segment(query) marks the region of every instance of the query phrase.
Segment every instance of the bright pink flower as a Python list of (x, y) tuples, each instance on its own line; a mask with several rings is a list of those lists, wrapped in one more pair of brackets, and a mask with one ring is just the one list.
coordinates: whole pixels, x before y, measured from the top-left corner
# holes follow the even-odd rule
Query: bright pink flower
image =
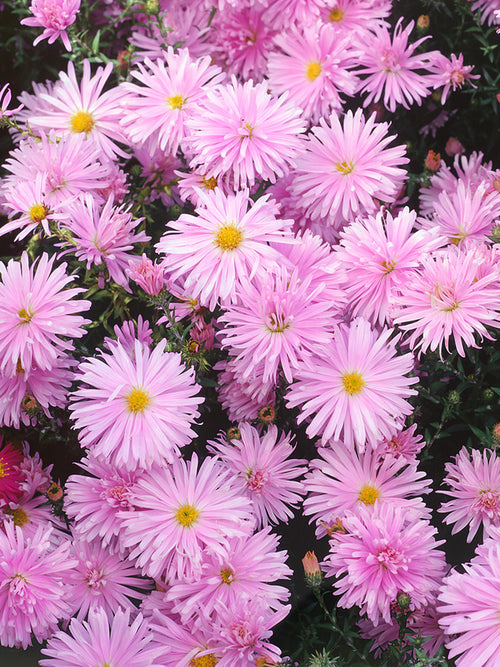
[(153, 61), (146, 59), (144, 64), (138, 63), (138, 71), (132, 70), (131, 74), (142, 84), (126, 83), (122, 87), (127, 94), (123, 102), (124, 112), (122, 123), (127, 134), (133, 143), (142, 143), (152, 137), (162, 151), (167, 151), (174, 155), (186, 136), (186, 121), (191, 118), (206, 95), (208, 89), (221, 82), (224, 77), (219, 68), (211, 64), (210, 56), (206, 56), (197, 60), (192, 60), (187, 49), (182, 49), (177, 53), (170, 46), (164, 54), (164, 60)]
[(134, 358), (130, 356), (121, 344), (117, 344), (110, 353), (102, 352), (100, 358), (90, 358), (79, 365), (81, 386), (74, 393), (70, 408), (77, 429), (81, 429), (80, 440), (96, 456), (101, 457), (118, 467), (133, 470), (138, 467), (149, 468), (153, 465), (173, 461), (180, 453), (179, 448), (189, 443), (194, 434), (191, 426), (198, 414), (197, 406), (204, 400), (197, 396), (198, 388), (194, 380), (194, 370), (184, 368), (179, 354), (164, 351), (166, 342), (162, 340), (151, 353), (139, 340), (135, 342)]
[(67, 571), (76, 564), (69, 556), (70, 541), (66, 540), (54, 549), (51, 540), (51, 528), (46, 525), (40, 525), (31, 538), (26, 538), (20, 528), (8, 523), (0, 531), (0, 641), (3, 646), (27, 648), (32, 642), (34, 637), (38, 642), (42, 642), (57, 630), (58, 621), (69, 617), (71, 612), (67, 600), (67, 594), (70, 588), (67, 582)]
[(288, 407), (301, 406), (301, 413), (298, 419), (299, 424), (315, 413), (306, 430), (310, 438), (321, 433), (323, 445), (332, 440), (343, 440), (348, 447), (356, 445), (361, 452), (367, 445), (375, 448), (381, 438), (390, 436), (399, 423), (412, 411), (412, 407), (405, 399), (417, 393), (410, 386), (419, 380), (415, 377), (405, 377), (413, 369), (413, 358), (411, 354), (396, 355), (396, 345), (400, 336), (391, 339), (392, 330), (385, 330), (380, 334), (373, 330), (365, 319), (357, 318), (350, 326), (342, 325), (335, 329), (334, 341), (325, 349), (322, 357), (317, 357), (312, 368), (303, 367), (297, 374), (297, 380), (288, 390), (286, 397)]
[(338, 115), (333, 112), (327, 121), (321, 117), (319, 127), (313, 127), (304, 151), (297, 160), (296, 172), (291, 187), (292, 193), (301, 200), (301, 205), (310, 216), (329, 217), (330, 224), (337, 227), (354, 220), (355, 216), (366, 212), (373, 213), (379, 208), (379, 202), (394, 202), (405, 180), (405, 171), (400, 167), (408, 162), (405, 153), (405, 147), (401, 145), (390, 148), (386, 147), (395, 137), (388, 134), (388, 123), (375, 123), (375, 114), (366, 120), (360, 108), (354, 114), (349, 110), (345, 116), (342, 127)]
[(474, 334), (492, 340), (485, 325), (500, 328), (498, 292), (498, 282), (500, 277), (497, 266), (491, 266), (489, 271), (483, 275), (479, 275), (480, 266), (474, 248), (459, 249), (452, 246), (445, 250), (422, 259), (422, 267), (419, 273), (410, 278), (401, 297), (395, 297), (395, 301), (400, 310), (394, 321), (402, 330), (411, 332), (407, 342), (413, 350), (420, 349), (422, 353), (438, 349), (441, 355), (443, 346), (449, 351), (452, 340), (460, 356), (465, 356), (464, 346), (478, 347)]
[(348, 34), (352, 37), (355, 32), (365, 35), (367, 30), (371, 29), (375, 23), (385, 25), (384, 18), (390, 16), (392, 8), (392, 4), (391, 0), (326, 0), (320, 9), (320, 17), (322, 21), (329, 24), (332, 28), (339, 32)]
[(308, 277), (300, 281), (297, 269), (291, 274), (286, 270), (278, 269), (268, 274), (260, 274), (254, 278), (253, 283), (242, 283), (237, 290), (238, 304), (228, 305), (225, 313), (218, 320), (226, 325), (218, 332), (223, 348), (228, 349), (244, 381), (257, 376), (257, 367), (263, 367), (263, 382), (277, 384), (280, 369), (288, 382), (292, 382), (295, 371), (303, 362), (307, 362), (315, 351), (320, 352), (331, 339), (331, 332), (337, 318), (328, 297), (321, 294), (325, 288), (321, 284), (312, 289)]
[(432, 67), (434, 73), (432, 77), (434, 82), (434, 89), (443, 87), (441, 98), (441, 104), (445, 103), (451, 89), (454, 91), (458, 88), (461, 88), (465, 82), (469, 82), (472, 87), (477, 88), (471, 80), (480, 78), (480, 76), (471, 74), (475, 66), (465, 66), (463, 63), (463, 53), (458, 56), (451, 54), (450, 60), (442, 54), (438, 54), (433, 58)]
[(292, 572), (286, 564), (287, 551), (277, 551), (279, 538), (271, 534), (269, 527), (255, 534), (231, 539), (220, 551), (207, 553), (202, 564), (202, 573), (199, 581), (172, 582), (167, 594), (167, 600), (174, 602), (173, 611), (179, 614), (185, 624), (199, 613), (208, 617), (216, 613), (219, 604), (228, 609), (236, 609), (243, 599), (262, 598), (271, 608), (276, 609), (289, 598), (290, 593), (287, 588), (274, 582), (290, 578)]
[(229, 484), (229, 475), (221, 469), (219, 460), (209, 457), (198, 466), (198, 457), (194, 454), (189, 462), (179, 459), (171, 466), (162, 468), (157, 467), (133, 486), (133, 511), (119, 513), (125, 528), (122, 544), (130, 550), (130, 559), (136, 559), (136, 566), (142, 568), (144, 573), (156, 579), (187, 578), (200, 578), (203, 555), (205, 548), (217, 551), (232, 537), (243, 536), (252, 532), (254, 522), (248, 500)]
[(398, 593), (407, 593), (410, 597), (409, 609), (424, 609), (434, 598), (434, 593), (439, 586), (445, 569), (444, 553), (436, 549), (444, 542), (435, 540), (436, 529), (427, 521), (419, 518), (409, 518), (406, 511), (393, 504), (380, 504), (376, 502), (374, 509), (360, 506), (356, 515), (347, 516), (341, 521), (346, 532), (336, 532), (330, 541), (331, 551), (324, 563), (326, 575), (339, 578), (334, 585), (336, 595), (341, 595), (338, 605), (346, 609), (356, 605), (376, 625), (382, 620), (391, 622), (391, 604), (396, 602)]
[(183, 626), (169, 614), (158, 613), (157, 604), (153, 610), (154, 615), (149, 624), (153, 632), (155, 645), (159, 645), (162, 651), (161, 662), (162, 667), (216, 667), (221, 653), (216, 649), (217, 639), (212, 637), (210, 623), (205, 623), (202, 627), (195, 621)]
[(35, 46), (44, 39), (48, 39), (48, 43), (51, 44), (60, 36), (67, 51), (72, 51), (71, 44), (65, 29), (73, 24), (80, 9), (81, 0), (32, 0), (31, 4), (29, 8), (33, 16), (22, 20), (20, 24), (32, 27), (40, 27), (44, 28), (43, 33), (34, 40), (33, 46)]
[(384, 458), (389, 455), (398, 458), (404, 458), (408, 463), (415, 462), (418, 454), (426, 444), (422, 436), (418, 434), (414, 435), (418, 424), (414, 424), (407, 429), (395, 431), (391, 437), (382, 439), (377, 446), (377, 451), (380, 457)]
[(396, 25), (392, 38), (388, 28), (382, 25), (372, 27), (372, 34), (362, 33), (362, 53), (360, 60), (362, 67), (359, 73), (366, 76), (361, 88), (361, 94), (368, 93), (363, 102), (365, 107), (382, 99), (385, 107), (393, 113), (396, 109), (396, 105), (400, 104), (408, 109), (412, 103), (421, 104), (423, 98), (428, 95), (433, 84), (433, 79), (430, 73), (437, 52), (415, 53), (418, 48), (429, 36), (424, 37), (408, 45), (408, 39), (415, 25), (412, 20), (403, 31), (401, 17)]
[(269, 56), (268, 67), (269, 86), (273, 94), (278, 95), (288, 90), (290, 100), (296, 103), (304, 112), (304, 118), (317, 123), (320, 117), (341, 109), (344, 101), (341, 94), (353, 97), (358, 86), (358, 79), (351, 70), (358, 63), (359, 53), (352, 48), (352, 37), (341, 36), (328, 25), (315, 24), (308, 26), (291, 29), (275, 38), (275, 43), (278, 48)]
[[(23, 457), (9, 442), (0, 449), (0, 504), (2, 505), (6, 502), (17, 501), (22, 494), (21, 482), (25, 479), (20, 467)], [(3, 435), (0, 434), (0, 446), (3, 441)]]
[(225, 468), (234, 476), (233, 485), (251, 501), (251, 510), (255, 514), (259, 526), (282, 522), (286, 523), (294, 516), (291, 508), (297, 506), (303, 495), (303, 484), (298, 478), (306, 471), (305, 460), (290, 458), (294, 450), (291, 440), (290, 434), (279, 434), (277, 427), (272, 423), (262, 437), (254, 427), (246, 423), (242, 423), (238, 426), (242, 439), (234, 439), (228, 442), (223, 438), (209, 444), (209, 450), (221, 458)]
[(154, 263), (143, 253), (140, 263), (129, 259), (129, 265), (125, 272), (127, 276), (135, 282), (150, 296), (156, 296), (160, 293), (164, 286), (165, 281), (164, 276), (165, 270), (163, 264)]
[(337, 519), (343, 520), (347, 512), (357, 514), (360, 507), (373, 508), (375, 504), (389, 504), (399, 507), (406, 512), (406, 516), (431, 518), (420, 496), (430, 492), (429, 480), (425, 478), (425, 473), (417, 470), (416, 464), (409, 464), (402, 458), (396, 459), (391, 457), (381, 460), (376, 452), (370, 449), (359, 455), (354, 449), (347, 449), (341, 442), (332, 443), (332, 447), (321, 447), (318, 452), (322, 458), (313, 460), (310, 465), (311, 472), (303, 482), (308, 495), (304, 502), (304, 513), (316, 522), (318, 536), (325, 534), (325, 527), (336, 523)]
[(341, 241), (335, 248), (350, 308), (354, 316), (361, 316), (377, 325), (391, 324), (393, 311), (393, 294), (402, 292), (409, 277), (413, 275), (420, 265), (421, 258), (434, 249), (444, 244), (444, 239), (437, 238), (437, 233), (431, 234), (423, 231), (413, 232), (417, 214), (405, 207), (394, 218), (390, 213), (381, 211), (374, 217), (370, 216), (352, 223), (341, 232)]
[(154, 636), (149, 631), (149, 625), (139, 613), (130, 625), (130, 610), (118, 609), (110, 623), (104, 610), (90, 611), (88, 621), (81, 622), (73, 617), (69, 627), (69, 634), (61, 631), (57, 632), (47, 643), (47, 647), (42, 649), (43, 654), (50, 657), (39, 660), (40, 667), (101, 667), (105, 665), (118, 667), (163, 667), (157, 659), (161, 649), (150, 643)]
[(468, 543), (473, 539), (480, 527), (486, 528), (490, 525), (500, 526), (500, 458), (491, 450), (480, 451), (475, 449), (470, 452), (464, 446), (456, 457), (454, 463), (447, 463), (445, 467), (447, 474), (443, 481), (450, 489), (439, 491), (453, 499), (443, 504), (438, 510), (446, 515), (443, 520), (447, 524), (453, 524), (452, 535), (469, 526), (467, 539)]
[(0, 351), (0, 370), (9, 377), (14, 377), (20, 368), (28, 377), (32, 364), (43, 370), (48, 370), (56, 364), (56, 359), (61, 352), (74, 349), (70, 338), (81, 338), (85, 333), (82, 327), (89, 322), (76, 313), (90, 308), (90, 301), (72, 299), (78, 294), (86, 290), (82, 288), (63, 289), (74, 278), (66, 274), (66, 263), (53, 269), (54, 259), (43, 253), (37, 263), (30, 266), (27, 253), (23, 253), (20, 263), (12, 258), (6, 266), (0, 263), (0, 339), (2, 343)]
[(210, 193), (197, 192), (202, 203), (196, 210), (197, 215), (183, 214), (175, 221), (169, 223), (170, 228), (157, 245), (157, 250), (166, 256), (165, 264), (173, 281), (185, 275), (184, 286), (191, 298), (198, 299), (213, 311), (218, 303), (235, 302), (237, 287), (242, 280), (250, 279), (267, 265), (279, 259), (279, 253), (269, 245), (271, 242), (285, 240), (286, 236), (291, 237), (289, 230), (291, 221), (277, 218), (279, 210), (275, 202), (265, 195), (253, 203), (247, 191), (242, 191), (226, 196), (219, 188)]
[(256, 178), (275, 182), (277, 177), (283, 176), (293, 163), (302, 145), (301, 136), (306, 127), (300, 116), (300, 109), (286, 100), (286, 94), (275, 99), (267, 92), (267, 82), (254, 85), (252, 79), (240, 85), (233, 76), (232, 83), (207, 92), (207, 97), (198, 111), (188, 123), (191, 133), (189, 147), (194, 155), (190, 167), (202, 166), (208, 177), (217, 177), (221, 174), (229, 176), (236, 188), (254, 185)]

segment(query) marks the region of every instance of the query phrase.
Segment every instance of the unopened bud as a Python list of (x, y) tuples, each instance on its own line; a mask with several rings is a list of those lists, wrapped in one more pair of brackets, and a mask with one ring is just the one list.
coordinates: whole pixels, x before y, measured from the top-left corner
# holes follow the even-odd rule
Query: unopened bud
[(314, 551), (308, 551), (302, 560), (306, 581), (310, 587), (315, 587), (321, 585), (322, 575), (317, 558)]
[(432, 150), (429, 150), (425, 160), (425, 168), (432, 172), (438, 171), (441, 165), (441, 160), (440, 153), (437, 153)]
[(405, 592), (399, 592), (396, 599), (397, 603), (401, 610), (407, 610), (411, 602), (411, 598), (409, 594)]

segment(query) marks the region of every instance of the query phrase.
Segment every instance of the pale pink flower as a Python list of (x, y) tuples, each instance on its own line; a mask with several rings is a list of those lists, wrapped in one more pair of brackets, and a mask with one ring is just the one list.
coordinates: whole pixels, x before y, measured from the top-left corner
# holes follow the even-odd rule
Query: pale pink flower
[(423, 609), (434, 599), (434, 595), (441, 582), (445, 567), (444, 553), (437, 549), (444, 541), (436, 541), (434, 537), (437, 531), (429, 522), (420, 518), (409, 517), (406, 511), (396, 505), (376, 503), (374, 508), (359, 507), (357, 514), (344, 517), (342, 524), (346, 532), (337, 531), (330, 541), (331, 553), (325, 558), (324, 567), (326, 576), (336, 576), (338, 580), (334, 584), (335, 593), (342, 596), (337, 604), (345, 609), (356, 605), (376, 626), (381, 620), (391, 623), (391, 605), (396, 602), (398, 593), (407, 593), (410, 597), (409, 610)]
[(334, 342), (324, 349), (323, 356), (315, 358), (314, 366), (301, 368), (297, 375), (297, 379), (288, 390), (286, 400), (289, 407), (300, 407), (299, 423), (314, 415), (308, 424), (306, 431), (309, 437), (321, 435), (322, 444), (326, 445), (331, 439), (342, 440), (349, 447), (356, 445), (361, 452), (367, 445), (375, 448), (381, 437), (390, 437), (394, 430), (413, 409), (406, 399), (417, 393), (410, 386), (419, 380), (415, 377), (405, 377), (413, 368), (413, 356), (408, 353), (398, 356), (396, 345), (400, 336), (391, 338), (393, 331), (389, 329), (383, 330), (380, 334), (372, 329), (366, 320), (358, 318), (349, 326), (341, 325), (335, 329)]
[(480, 78), (480, 76), (471, 74), (474, 66), (467, 66), (463, 64), (463, 53), (458, 56), (452, 53), (450, 59), (440, 53), (435, 55), (432, 62), (432, 68), (433, 72), (432, 77), (434, 83), (433, 88), (437, 89), (442, 87), (441, 104), (445, 103), (451, 89), (454, 91), (462, 87), (465, 82), (468, 82), (472, 87), (476, 88), (475, 84), (471, 80)]
[(71, 612), (67, 599), (67, 594), (70, 588), (67, 582), (67, 572), (76, 562), (70, 558), (69, 551), (70, 543), (67, 539), (54, 549), (51, 539), (52, 529), (46, 525), (40, 525), (32, 536), (27, 538), (20, 528), (8, 523), (0, 531), (0, 639), (3, 646), (26, 648), (31, 645), (34, 637), (38, 642), (42, 642), (56, 632), (58, 621), (67, 619)]
[(354, 316), (361, 316), (375, 324), (381, 325), (392, 323), (393, 305), (393, 295), (404, 290), (407, 281), (419, 268), (421, 258), (444, 243), (444, 239), (438, 238), (437, 232), (432, 234), (424, 231), (413, 231), (416, 221), (416, 213), (405, 207), (394, 218), (390, 213), (381, 211), (374, 217), (370, 216), (352, 223), (341, 232), (341, 241), (335, 248), (345, 290), (350, 308)]
[(480, 263), (474, 248), (459, 249), (452, 246), (445, 250), (422, 259), (422, 267), (419, 273), (410, 278), (401, 297), (395, 296), (395, 301), (400, 310), (394, 321), (404, 331), (410, 332), (408, 343), (413, 350), (420, 349), (422, 353), (437, 350), (442, 354), (443, 345), (450, 352), (450, 343), (453, 342), (460, 356), (465, 356), (464, 345), (468, 347), (478, 347), (475, 336), (477, 334), (482, 338), (492, 339), (485, 325), (500, 328), (498, 292), (499, 271), (497, 266), (491, 266), (489, 271), (483, 275), (479, 275)]
[(129, 556), (144, 573), (156, 579), (186, 578), (199, 579), (205, 549), (219, 551), (231, 537), (243, 536), (252, 532), (254, 522), (248, 500), (229, 484), (229, 474), (221, 469), (220, 463), (216, 458), (208, 457), (198, 467), (198, 457), (194, 453), (190, 461), (179, 459), (170, 466), (151, 470), (148, 475), (136, 482), (132, 494), (133, 510), (119, 513), (125, 528), (122, 540), (123, 546), (130, 550)]
[(423, 99), (429, 94), (434, 82), (430, 71), (438, 52), (414, 53), (429, 36), (424, 37), (408, 45), (408, 40), (414, 25), (413, 20), (402, 30), (402, 17), (395, 26), (392, 38), (387, 26), (375, 25), (372, 29), (372, 34), (364, 32), (362, 36), (362, 50), (360, 58), (361, 68), (358, 73), (366, 76), (361, 87), (361, 94), (367, 93), (362, 104), (367, 106), (382, 99), (384, 105), (389, 111), (395, 112), (397, 103), (408, 109), (413, 102), (420, 105)]
[(326, 0), (320, 8), (320, 17), (323, 22), (327, 23), (334, 29), (352, 36), (356, 31), (363, 35), (368, 30), (372, 28), (374, 24), (380, 24), (385, 25), (386, 23), (383, 19), (390, 16), (392, 8), (392, 4), (391, 0)]
[(157, 245), (157, 251), (165, 255), (165, 265), (172, 279), (177, 280), (180, 276), (185, 277), (184, 286), (191, 298), (198, 299), (213, 311), (219, 301), (223, 304), (236, 301), (237, 286), (245, 279), (251, 279), (258, 271), (279, 259), (279, 253), (268, 244), (285, 239), (290, 236), (291, 221), (277, 218), (279, 210), (275, 202), (266, 195), (252, 203), (247, 190), (226, 196), (219, 188), (209, 193), (197, 192), (202, 203), (196, 209), (196, 216), (184, 213), (177, 220), (169, 222), (169, 229)]
[(72, 299), (86, 289), (83, 288), (64, 289), (73, 277), (66, 274), (66, 264), (62, 264), (54, 268), (54, 259), (43, 253), (36, 264), (29, 265), (28, 253), (23, 253), (20, 262), (11, 259), (6, 266), (0, 263), (0, 337), (2, 344), (0, 351), (0, 371), (10, 377), (14, 377), (20, 368), (28, 376), (33, 365), (43, 370), (49, 370), (55, 365), (58, 355), (65, 351), (74, 349), (70, 338), (81, 338), (85, 332), (82, 327), (89, 322), (77, 314), (83, 310), (88, 310), (91, 305), (89, 301)]
[(491, 525), (500, 526), (500, 458), (491, 450), (480, 451), (474, 448), (470, 453), (464, 446), (456, 457), (454, 463), (447, 463), (445, 467), (447, 474), (443, 481), (451, 490), (438, 491), (452, 498), (440, 506), (439, 511), (447, 515), (443, 519), (446, 524), (453, 524), (452, 535), (469, 526), (467, 539), (468, 543), (473, 539), (480, 527), (486, 528)]
[(341, 36), (328, 25), (314, 24), (300, 29), (295, 27), (277, 36), (274, 41), (278, 48), (271, 53), (268, 60), (268, 68), (269, 86), (272, 93), (278, 95), (288, 91), (290, 100), (296, 103), (303, 111), (304, 118), (316, 123), (319, 118), (342, 108), (344, 101), (341, 95), (354, 96), (358, 86), (358, 80), (355, 73), (351, 71), (358, 62), (359, 55), (352, 45), (352, 37)]
[(162, 649), (161, 664), (164, 667), (216, 667), (221, 653), (216, 649), (217, 639), (212, 637), (212, 631), (209, 623), (204, 623), (202, 628), (197, 620), (182, 626), (174, 616), (160, 613), (155, 606), (150, 624), (154, 637), (154, 643)]
[(473, 12), (477, 11), (481, 11), (481, 24), (486, 22), (490, 25), (500, 23), (500, 0), (468, 0), (473, 3), (471, 8)]
[(267, 83), (254, 84), (252, 79), (241, 85), (233, 76), (232, 83), (207, 92), (207, 96), (197, 113), (187, 122), (191, 132), (189, 147), (193, 155), (190, 166), (194, 168), (200, 166), (208, 176), (217, 178), (221, 174), (230, 177), (236, 188), (254, 185), (256, 178), (274, 182), (289, 170), (302, 146), (301, 135), (305, 130), (305, 125), (300, 116), (300, 109), (286, 100), (286, 94), (274, 99), (267, 91)]
[(273, 383), (264, 384), (259, 380), (259, 388), (254, 387), (255, 383), (248, 383), (243, 381), (237, 365), (233, 360), (218, 362), (213, 368), (219, 372), (217, 392), (221, 407), (226, 411), (231, 422), (251, 421), (257, 419), (260, 409), (266, 406), (274, 407), (276, 399)]
[(6, 83), (0, 91), (0, 119), (9, 117), (19, 112), (24, 106), (24, 104), (22, 104), (15, 109), (8, 109), (12, 97), (11, 92), (9, 88), (10, 83)]
[(170, 46), (164, 54), (164, 60), (153, 61), (146, 59), (144, 64), (138, 63), (138, 71), (132, 69), (131, 73), (142, 85), (127, 83), (123, 84), (123, 90), (126, 94), (123, 104), (123, 117), (121, 123), (133, 143), (142, 143), (152, 137), (160, 149), (174, 155), (186, 136), (186, 121), (191, 118), (206, 95), (208, 89), (221, 82), (224, 77), (219, 67), (212, 65), (210, 57), (206, 56), (197, 60), (192, 59), (187, 48), (176, 52)]
[(388, 134), (388, 123), (375, 123), (375, 114), (366, 120), (360, 108), (354, 114), (349, 110), (341, 123), (338, 115), (333, 112), (327, 121), (321, 117), (319, 127), (313, 127), (304, 151), (297, 159), (296, 170), (291, 187), (292, 193), (301, 200), (301, 205), (311, 217), (328, 217), (330, 224), (339, 227), (363, 213), (374, 213), (379, 207), (379, 202), (391, 202), (395, 200), (404, 182), (406, 172), (400, 167), (409, 161), (405, 156), (405, 147), (401, 145), (388, 148), (386, 147), (395, 137)]
[(407, 429), (395, 431), (391, 437), (382, 439), (377, 446), (377, 451), (382, 459), (389, 455), (398, 458), (404, 458), (408, 463), (415, 462), (418, 455), (425, 445), (425, 441), (421, 435), (415, 433), (418, 424), (414, 424)]
[(293, 508), (298, 506), (304, 492), (303, 484), (299, 479), (306, 470), (304, 459), (289, 458), (295, 449), (290, 434), (279, 434), (277, 427), (272, 423), (262, 436), (254, 427), (247, 423), (238, 424), (241, 438), (228, 441), (223, 437), (209, 443), (209, 450), (221, 458), (224, 466), (234, 478), (232, 484), (251, 501), (251, 510), (255, 515), (260, 526), (282, 522), (287, 523), (293, 516)]
[(29, 10), (34, 16), (22, 19), (21, 24), (33, 27), (40, 27), (44, 28), (43, 32), (33, 41), (33, 46), (35, 46), (44, 39), (48, 39), (48, 44), (52, 44), (58, 37), (60, 37), (67, 51), (71, 51), (72, 47), (66, 29), (73, 24), (80, 9), (81, 0), (32, 0)]
[(156, 296), (163, 290), (165, 283), (165, 270), (163, 262), (159, 264), (153, 261), (143, 253), (140, 262), (134, 261), (129, 259), (129, 264), (125, 272), (128, 277), (135, 282), (150, 296)]
[(420, 496), (430, 492), (430, 480), (425, 478), (425, 473), (417, 470), (416, 464), (409, 464), (402, 458), (396, 459), (392, 457), (380, 459), (378, 453), (369, 449), (359, 455), (354, 449), (347, 449), (341, 442), (319, 448), (320, 459), (311, 460), (310, 471), (303, 482), (308, 495), (304, 502), (304, 513), (316, 522), (318, 536), (324, 535), (326, 527), (335, 524), (338, 518), (341, 522), (346, 513), (357, 514), (360, 507), (373, 508), (375, 504), (389, 504), (400, 507), (410, 517), (431, 518)]
[(88, 621), (80, 621), (75, 618), (71, 620), (68, 633), (59, 630), (47, 643), (47, 647), (40, 650), (45, 655), (50, 657), (39, 660), (40, 667), (90, 667), (108, 665), (117, 667), (162, 667), (162, 663), (157, 660), (161, 650), (151, 643), (153, 636), (149, 629), (149, 625), (139, 613), (130, 624), (130, 610), (118, 609), (110, 623), (104, 610), (96, 610), (89, 613)]
[(199, 414), (197, 408), (203, 399), (196, 395), (199, 388), (194, 379), (194, 370), (184, 368), (179, 354), (165, 351), (166, 340), (162, 340), (151, 352), (137, 339), (133, 359), (120, 343), (114, 346), (110, 353), (102, 352), (100, 358), (90, 358), (79, 365), (81, 386), (73, 394), (73, 401), (69, 408), (75, 422), (75, 428), (80, 429), (80, 441), (98, 457), (103, 457), (112, 464), (130, 470), (140, 467), (149, 468), (153, 465), (173, 461), (180, 453), (180, 448), (189, 443), (194, 434), (192, 424)]

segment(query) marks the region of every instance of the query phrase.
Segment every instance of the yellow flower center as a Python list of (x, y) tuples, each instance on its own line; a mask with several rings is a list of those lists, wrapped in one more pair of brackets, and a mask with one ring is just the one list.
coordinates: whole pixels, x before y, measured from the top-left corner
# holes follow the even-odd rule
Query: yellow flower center
[(190, 667), (214, 667), (218, 664), (218, 660), (213, 653), (201, 656), (192, 658), (189, 664)]
[(47, 217), (48, 211), (44, 204), (34, 204), (29, 210), (29, 215), (31, 219), (34, 223), (39, 223)]
[(13, 517), (13, 521), (15, 526), (21, 527), (28, 523), (30, 519), (28, 513), (22, 508), (21, 507), (14, 509), (9, 508), (3, 509), (5, 513)]
[(228, 567), (229, 568), (223, 568), (220, 573), (221, 579), (223, 583), (227, 584), (231, 584), (234, 580), (234, 573), (232, 569)]
[(23, 308), (22, 309), (18, 311), (18, 316), (21, 320), (20, 324), (28, 323), (32, 320), (34, 313), (29, 308), (27, 312), (27, 310)]
[(214, 190), (217, 185), (217, 179), (214, 177), (210, 177), (208, 178), (202, 177), (202, 183), (205, 189), (210, 190)]
[(73, 115), (70, 122), (71, 130), (74, 133), (80, 133), (85, 132), (86, 135), (92, 130), (95, 124), (92, 115), (87, 111), (82, 110)]
[(329, 15), (329, 20), (332, 22), (338, 22), (342, 20), (344, 14), (341, 9), (337, 8), (336, 9), (332, 9)]
[(359, 394), (364, 386), (365, 384), (361, 375), (355, 371), (351, 373), (345, 373), (342, 376), (342, 380), (344, 391), (350, 395)]
[(306, 70), (306, 76), (310, 81), (314, 81), (320, 74), (322, 70), (321, 64), (316, 61), (312, 61), (307, 65)]
[(357, 499), (366, 505), (373, 505), (380, 496), (380, 492), (377, 488), (369, 484), (367, 484), (362, 486)]
[(6, 467), (3, 463), (4, 462), (0, 461), (0, 478), (3, 478), (7, 476), (7, 471), (6, 473), (7, 468)]
[(172, 110), (177, 109), (181, 109), (187, 100), (181, 96), (183, 95), (173, 95), (175, 96), (167, 97), (167, 102), (170, 107)]
[(243, 238), (242, 232), (235, 224), (225, 224), (219, 228), (215, 237), (215, 244), (224, 251), (230, 251), (235, 249), (240, 246)]
[(339, 172), (343, 175), (347, 175), (353, 172), (354, 166), (352, 160), (348, 161), (344, 160), (345, 161), (335, 163), (335, 167), (338, 172)]
[(200, 514), (200, 513), (193, 505), (189, 504), (185, 504), (176, 509), (175, 517), (179, 525), (185, 528), (189, 528), (196, 522)]
[(271, 313), (266, 319), (266, 329), (273, 333), (282, 333), (290, 327), (290, 322), (286, 320), (282, 314)]
[(139, 387), (136, 387), (129, 392), (125, 397), (127, 404), (127, 410), (133, 414), (142, 413), (151, 402), (150, 396), (148, 392), (143, 390)]
[(19, 358), (16, 364), (16, 372), (19, 376), (19, 374), (24, 374), (24, 369), (22, 366), (20, 359)]
[(386, 274), (386, 275), (390, 273), (394, 270), (396, 263), (394, 260), (385, 261), (384, 259), (381, 264), (384, 270), (384, 274)]

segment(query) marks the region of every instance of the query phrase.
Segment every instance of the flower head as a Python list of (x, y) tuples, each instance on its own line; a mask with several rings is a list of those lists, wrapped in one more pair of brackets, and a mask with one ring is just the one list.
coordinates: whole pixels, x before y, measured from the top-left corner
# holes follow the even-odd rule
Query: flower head
[(71, 43), (65, 30), (73, 24), (80, 9), (81, 0), (32, 0), (31, 4), (29, 8), (33, 16), (22, 20), (20, 24), (32, 27), (44, 27), (43, 33), (34, 40), (33, 45), (35, 46), (44, 39), (48, 39), (48, 43), (51, 44), (60, 36), (67, 51), (72, 51)]

